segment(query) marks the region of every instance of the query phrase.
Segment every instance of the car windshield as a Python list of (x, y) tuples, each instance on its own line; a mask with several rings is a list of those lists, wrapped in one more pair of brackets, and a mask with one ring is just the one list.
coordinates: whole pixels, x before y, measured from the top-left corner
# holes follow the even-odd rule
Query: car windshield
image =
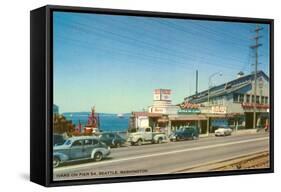
[(65, 140), (67, 141), (63, 144), (67, 145), (70, 145), (71, 144), (71, 140)]
[(185, 130), (183, 129), (179, 129), (174, 132), (178, 133), (183, 132)]
[(220, 128), (224, 129), (229, 127), (226, 125), (222, 125)]

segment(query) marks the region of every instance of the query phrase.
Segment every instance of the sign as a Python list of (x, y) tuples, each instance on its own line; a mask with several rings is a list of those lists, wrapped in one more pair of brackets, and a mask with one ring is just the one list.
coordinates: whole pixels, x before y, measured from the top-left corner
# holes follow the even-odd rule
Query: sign
[(169, 89), (155, 89), (154, 92), (154, 100), (169, 101), (171, 100), (171, 90)]
[[(243, 103), (241, 104), (244, 109), (253, 109), (254, 108), (254, 104), (252, 103)], [(267, 104), (256, 104), (256, 108), (263, 109), (269, 109), (269, 105)]]
[(154, 107), (152, 109), (153, 114), (154, 113), (164, 113), (166, 110), (164, 108)]
[(179, 111), (178, 109), (178, 114), (195, 114), (200, 113), (202, 112), (198, 109), (180, 109)]
[(211, 112), (214, 113), (225, 114), (226, 112), (226, 106), (212, 106)]

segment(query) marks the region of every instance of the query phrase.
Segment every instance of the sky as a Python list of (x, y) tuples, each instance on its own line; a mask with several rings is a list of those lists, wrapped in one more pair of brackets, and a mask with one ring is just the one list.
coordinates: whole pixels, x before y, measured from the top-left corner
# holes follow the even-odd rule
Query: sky
[[(238, 72), (242, 71), (246, 74), (252, 73), (255, 59), (253, 51), (250, 46), (254, 44), (255, 29), (256, 23), (246, 23), (179, 19), (126, 16), (64, 12), (54, 12), (53, 21), (53, 43), (54, 103), (59, 106), (60, 112), (79, 112), (90, 111), (91, 107), (95, 106), (98, 113), (129, 113), (133, 111), (140, 111), (153, 104), (153, 90), (157, 88), (166, 88), (172, 90), (172, 104), (179, 104), (185, 97), (195, 93), (195, 74), (197, 69), (199, 74), (199, 91), (207, 89), (209, 82), (209, 76), (215, 73), (221, 73), (221, 76), (217, 75), (212, 78), (211, 85), (217, 85), (236, 78)], [(259, 24), (264, 29), (260, 31), (260, 41), (262, 45), (259, 49), (259, 62), (258, 69), (263, 71), (268, 75), (269, 71), (269, 25)]]

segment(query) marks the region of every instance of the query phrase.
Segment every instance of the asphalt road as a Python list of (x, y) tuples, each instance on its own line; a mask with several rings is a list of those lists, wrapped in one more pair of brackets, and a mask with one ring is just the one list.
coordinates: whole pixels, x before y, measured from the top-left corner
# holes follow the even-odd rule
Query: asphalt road
[(109, 157), (99, 162), (87, 161), (81, 161), (73, 163), (69, 163), (54, 169), (53, 175), (55, 180), (86, 179), (90, 178), (111, 177), (138, 175), (148, 175), (174, 173), (180, 170), (207, 163), (230, 159), (234, 157), (247, 155), (262, 151), (269, 150), (269, 137), (267, 133), (258, 133), (260, 134), (236, 135), (224, 137), (211, 137), (201, 138), (197, 140), (191, 140), (158, 144), (148, 144), (140, 146), (130, 146), (112, 149)]

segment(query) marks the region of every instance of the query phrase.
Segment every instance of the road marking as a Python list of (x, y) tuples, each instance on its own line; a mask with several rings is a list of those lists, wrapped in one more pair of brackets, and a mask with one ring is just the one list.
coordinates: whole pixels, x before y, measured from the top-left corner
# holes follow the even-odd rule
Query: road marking
[(205, 146), (196, 147), (192, 148), (184, 149), (173, 151), (164, 152), (146, 155), (132, 157), (119, 159), (114, 160), (106, 161), (91, 163), (84, 164), (74, 165), (70, 167), (66, 167), (56, 168), (54, 169), (54, 173), (65, 170), (69, 170), (73, 169), (90, 167), (95, 166), (101, 165), (114, 163), (126, 161), (134, 160), (152, 157), (160, 156), (178, 153), (185, 152), (195, 151), (214, 148), (223, 147), (231, 145), (242, 144), (258, 141), (267, 140), (270, 138), (268, 137), (261, 137), (263, 138), (258, 138), (246, 140), (232, 142)]

